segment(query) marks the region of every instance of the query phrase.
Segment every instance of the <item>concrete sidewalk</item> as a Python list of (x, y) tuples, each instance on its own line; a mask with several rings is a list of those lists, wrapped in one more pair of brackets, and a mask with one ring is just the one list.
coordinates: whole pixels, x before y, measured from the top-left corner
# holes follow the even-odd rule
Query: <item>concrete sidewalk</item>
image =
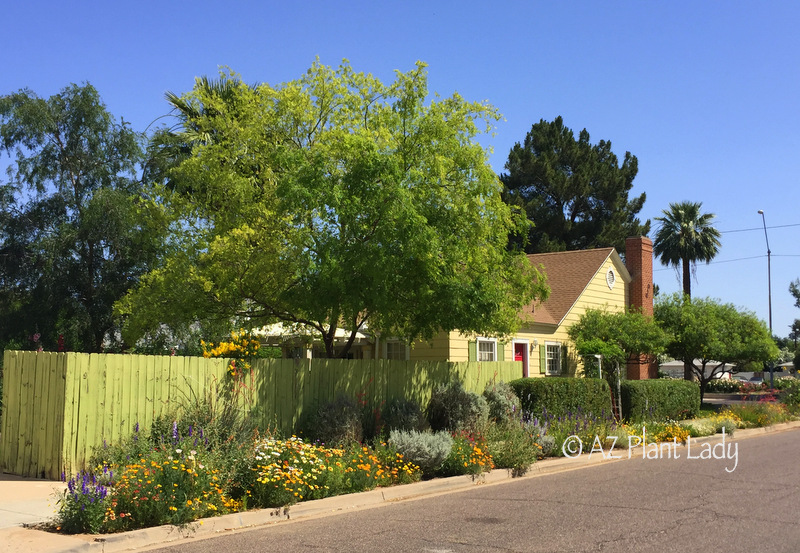
[[(164, 526), (117, 534), (101, 535), (64, 535), (25, 527), (52, 520), (56, 511), (57, 499), (53, 493), (65, 489), (65, 483), (32, 479), (0, 474), (0, 553), (110, 553), (150, 549), (189, 539), (200, 539), (285, 521), (294, 521), (377, 507), (399, 501), (414, 500), (471, 488), (477, 485), (494, 485), (513, 481), (508, 470), (497, 469), (476, 479), (466, 476), (444, 478), (301, 503), (286, 509), (265, 509), (232, 514), (206, 519), (190, 524), (183, 528)], [(530, 478), (628, 459), (627, 450), (614, 450), (621, 459), (608, 459), (597, 453), (576, 458), (549, 458), (535, 463), (523, 478)], [(764, 428), (737, 431), (733, 439), (738, 440), (771, 432), (800, 429), (800, 420)], [(692, 439), (692, 443), (707, 441), (712, 442), (721, 441), (720, 434), (704, 438)], [(641, 456), (635, 451), (629, 458)]]
[(56, 492), (64, 490), (67, 486), (62, 482), (56, 482), (45, 480), (19, 477), (7, 474), (0, 474), (0, 529), (18, 527), (27, 524), (39, 523), (52, 518), (56, 514), (57, 504)]

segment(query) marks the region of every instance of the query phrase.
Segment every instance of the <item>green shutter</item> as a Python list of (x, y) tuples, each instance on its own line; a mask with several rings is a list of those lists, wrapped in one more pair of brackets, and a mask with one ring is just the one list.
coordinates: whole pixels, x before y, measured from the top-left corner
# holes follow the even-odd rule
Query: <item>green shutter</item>
[(477, 341), (469, 341), (468, 344), (468, 361), (473, 362), (477, 361)]
[(546, 374), (547, 364), (546, 350), (546, 346), (543, 341), (539, 346), (540, 374)]
[(499, 341), (496, 343), (497, 353), (497, 361), (505, 361), (505, 344), (501, 343)]
[(568, 361), (567, 348), (566, 344), (561, 344), (561, 355), (562, 375), (568, 375)]

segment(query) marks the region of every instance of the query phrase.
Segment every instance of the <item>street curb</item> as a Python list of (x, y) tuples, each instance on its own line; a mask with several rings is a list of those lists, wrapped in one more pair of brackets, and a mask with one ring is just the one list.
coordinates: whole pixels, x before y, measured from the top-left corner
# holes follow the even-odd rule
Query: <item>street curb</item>
[[(305, 520), (388, 505), (402, 501), (409, 501), (471, 489), (485, 485), (494, 485), (559, 473), (607, 463), (635, 459), (638, 455), (630, 453), (627, 448), (616, 449), (618, 457), (608, 457), (598, 452), (573, 458), (548, 458), (533, 464), (525, 475), (513, 478), (509, 470), (497, 469), (478, 477), (462, 476), (443, 478), (303, 502), (288, 508), (253, 510), (200, 520), (181, 527), (168, 525), (109, 535), (64, 535), (31, 528), (10, 528), (0, 530), (0, 542), (10, 546), (6, 553), (26, 553), (33, 551), (40, 553), (115, 553), (166, 546), (195, 539), (204, 539), (238, 531), (245, 531), (278, 523)], [(700, 438), (691, 438), (692, 442), (714, 443), (724, 440), (738, 440), (770, 433), (800, 429), (800, 420), (767, 427), (737, 430), (732, 437), (719, 434)]]

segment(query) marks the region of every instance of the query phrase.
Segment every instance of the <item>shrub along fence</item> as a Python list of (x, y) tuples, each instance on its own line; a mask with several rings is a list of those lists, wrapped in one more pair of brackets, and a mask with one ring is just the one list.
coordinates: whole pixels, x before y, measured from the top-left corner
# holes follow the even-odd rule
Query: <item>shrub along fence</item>
[(228, 372), (228, 360), (184, 357), (6, 351), (4, 358), (3, 414), (0, 426), (0, 470), (17, 475), (54, 478), (85, 468), (94, 448), (119, 441), (132, 434), (135, 424), (148, 429), (154, 420), (198, 398), (215, 400), (227, 394), (242, 408), (258, 418), (260, 428), (278, 429), (287, 435), (294, 431), (304, 413), (343, 394), (355, 398), (369, 411), (379, 409), (391, 398), (410, 398), (425, 406), (435, 386), (455, 378), (461, 379), (466, 389), (480, 393), (489, 381), (511, 381), (521, 374), (520, 362), (465, 363), (319, 359), (305, 360), (281, 359), (260, 359), (252, 361), (252, 371), (236, 381)]
[(621, 399), (623, 418), (635, 422), (639, 422), (650, 419), (661, 420), (667, 419), (680, 420), (695, 417), (701, 408), (699, 387), (696, 383), (683, 380), (660, 380), (624, 381), (621, 386)]
[(553, 378), (524, 378), (511, 381), (510, 385), (520, 399), (523, 411), (528, 412), (535, 416), (540, 416), (544, 413), (557, 417), (578, 413), (591, 414), (598, 417), (604, 414), (609, 416), (613, 416), (611, 397), (611, 390), (606, 380), (597, 378), (578, 378), (557, 377)]

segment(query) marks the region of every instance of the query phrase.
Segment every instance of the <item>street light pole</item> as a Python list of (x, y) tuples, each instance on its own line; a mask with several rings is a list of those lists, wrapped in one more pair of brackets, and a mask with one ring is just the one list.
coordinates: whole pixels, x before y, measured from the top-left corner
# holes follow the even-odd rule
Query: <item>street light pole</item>
[[(765, 214), (763, 210), (758, 210), (758, 213), (762, 216), (762, 220), (767, 248), (768, 272), (768, 310), (770, 338), (772, 338), (773, 333), (772, 330), (772, 313), (771, 290), (771, 251), (769, 245), (768, 237), (765, 219)], [(770, 388), (774, 390), (773, 368), (771, 360), (769, 365), (770, 379)]]

